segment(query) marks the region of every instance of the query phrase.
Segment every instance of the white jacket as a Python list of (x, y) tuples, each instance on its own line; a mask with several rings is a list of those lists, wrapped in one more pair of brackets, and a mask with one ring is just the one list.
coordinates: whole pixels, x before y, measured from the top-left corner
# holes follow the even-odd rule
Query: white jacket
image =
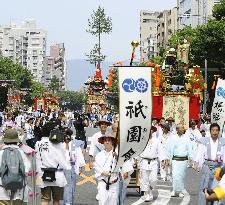
[(69, 162), (66, 158), (66, 154), (64, 149), (63, 147), (63, 143), (55, 144), (54, 144), (50, 142), (48, 137), (43, 137), (42, 140), (36, 143), (35, 147), (36, 153), (37, 151), (36, 158), (37, 170), (40, 181), (40, 185), (38, 185), (42, 188), (49, 186), (55, 186), (64, 187), (67, 183), (66, 179), (64, 175), (63, 171), (56, 171), (56, 181), (54, 182), (43, 182), (41, 178), (44, 172), (40, 169), (42, 168), (56, 168), (60, 169), (69, 170), (71, 169), (71, 166)]

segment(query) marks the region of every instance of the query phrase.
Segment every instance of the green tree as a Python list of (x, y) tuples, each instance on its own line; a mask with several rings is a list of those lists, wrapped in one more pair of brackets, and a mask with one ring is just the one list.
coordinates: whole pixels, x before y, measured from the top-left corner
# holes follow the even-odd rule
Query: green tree
[(86, 55), (88, 58), (87, 62), (88, 61), (91, 63), (89, 64), (94, 64), (96, 68), (97, 63), (100, 62), (104, 61), (106, 57), (105, 55), (102, 55), (101, 52), (99, 56), (99, 49), (98, 44), (95, 44), (94, 48), (91, 50), (89, 54), (86, 54)]
[(46, 93), (47, 89), (43, 86), (44, 85), (38, 82), (32, 81), (31, 90), (30, 95), (32, 100), (36, 98), (42, 98), (45, 91)]
[(93, 14), (91, 14), (91, 18), (89, 19), (88, 20), (88, 27), (87, 32), (88, 32), (93, 35), (97, 37), (98, 37), (98, 45), (97, 43), (98, 49), (97, 48), (98, 53), (98, 60), (97, 58), (99, 65), (101, 61), (101, 35), (105, 33), (109, 34), (112, 30), (112, 20), (110, 17), (106, 16), (104, 8), (101, 8), (100, 5), (96, 11), (93, 11)]
[(192, 61), (196, 64), (203, 66), (204, 60), (207, 59), (209, 67), (225, 68), (225, 58), (224, 60), (225, 53), (225, 22), (221, 20), (222, 21), (214, 20), (210, 20), (207, 24), (202, 26), (198, 27), (195, 38), (194, 39), (191, 45), (191, 53)]
[(49, 89), (54, 93), (58, 92), (60, 89), (60, 83), (58, 78), (54, 75), (52, 79), (51, 80), (50, 84), (48, 86)]
[(0, 57), (0, 79), (3, 80), (14, 80), (13, 85), (16, 89), (24, 88), (28, 88), (31, 86), (31, 82), (32, 76), (30, 72), (25, 68), (18, 64), (13, 62), (11, 59), (3, 57)]
[(197, 29), (193, 28), (189, 27), (191, 26), (187, 26), (182, 29), (177, 31), (177, 33), (172, 36), (169, 40), (169, 44), (171, 48), (176, 48), (178, 44), (178, 43), (182, 43), (184, 39), (187, 39), (191, 44), (192, 46), (192, 43), (196, 36)]
[(215, 4), (215, 5), (213, 9), (213, 17), (217, 20), (224, 20), (225, 18), (225, 0), (220, 0), (220, 3), (219, 4)]
[(84, 103), (84, 94), (83, 92), (75, 91), (61, 91), (57, 93), (57, 96), (61, 98), (61, 103), (63, 108), (67, 108), (73, 110), (81, 110)]

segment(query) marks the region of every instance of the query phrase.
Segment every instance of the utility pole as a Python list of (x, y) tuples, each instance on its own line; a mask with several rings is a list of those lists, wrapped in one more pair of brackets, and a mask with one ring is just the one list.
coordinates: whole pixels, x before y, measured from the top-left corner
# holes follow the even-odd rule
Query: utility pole
[[(206, 113), (207, 113), (207, 88), (206, 88), (204, 92), (204, 105), (203, 112)], [(207, 67), (207, 59), (205, 59), (205, 82), (207, 86), (206, 87), (208, 87), (207, 75), (208, 77), (207, 72), (208, 68)]]

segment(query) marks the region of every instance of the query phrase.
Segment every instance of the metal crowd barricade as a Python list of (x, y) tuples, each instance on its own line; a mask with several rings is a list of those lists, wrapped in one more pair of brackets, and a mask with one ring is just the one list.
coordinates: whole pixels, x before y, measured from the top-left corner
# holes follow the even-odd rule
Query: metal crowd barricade
[(28, 174), (28, 181), (27, 179), (28, 187), (28, 204), (31, 205), (38, 205), (38, 200), (37, 200), (39, 195), (36, 184), (36, 178), (37, 174), (36, 167), (36, 157), (35, 159), (36, 152), (35, 150), (24, 144), (23, 143), (20, 147), (27, 156), (31, 163), (31, 169)]

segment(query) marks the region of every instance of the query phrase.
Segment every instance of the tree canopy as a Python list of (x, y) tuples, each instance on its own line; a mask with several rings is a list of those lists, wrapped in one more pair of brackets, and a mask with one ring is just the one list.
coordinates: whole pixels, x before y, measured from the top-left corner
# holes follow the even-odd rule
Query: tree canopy
[(13, 62), (11, 59), (3, 57), (0, 57), (0, 79), (3, 80), (14, 80), (13, 85), (16, 89), (25, 88), (29, 88), (31, 85), (32, 80), (32, 76), (30, 72), (25, 68), (22, 66), (18, 64)]
[(213, 12), (213, 17), (217, 20), (225, 20), (225, 0), (220, 0), (220, 3), (214, 5)]
[(101, 49), (101, 35), (105, 33), (110, 34), (108, 33), (112, 32), (112, 19), (105, 14), (105, 10), (99, 6), (97, 10), (92, 13), (90, 18), (88, 20), (88, 27), (87, 32), (94, 36), (98, 37), (98, 42), (90, 52), (90, 54), (86, 55), (88, 57), (88, 61), (92, 64), (95, 64), (95, 66), (97, 61), (99, 64), (103, 61), (104, 61), (106, 56), (102, 54)]
[(67, 108), (73, 110), (81, 110), (84, 103), (84, 94), (83, 92), (75, 91), (61, 91), (57, 93), (57, 96), (61, 98), (61, 105), (63, 108)]
[(58, 92), (60, 89), (60, 83), (58, 78), (54, 75), (51, 80), (50, 84), (48, 86), (49, 90), (53, 92), (54, 93)]

